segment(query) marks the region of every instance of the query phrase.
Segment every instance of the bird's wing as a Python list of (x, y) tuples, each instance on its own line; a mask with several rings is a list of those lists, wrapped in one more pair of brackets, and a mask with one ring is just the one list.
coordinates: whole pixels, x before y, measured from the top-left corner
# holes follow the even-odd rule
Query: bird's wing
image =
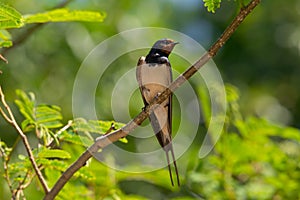
[[(136, 77), (139, 87), (141, 94), (143, 94), (143, 87), (144, 89), (142, 82), (142, 74), (141, 69), (142, 71), (142, 65), (146, 64), (145, 57), (143, 56), (141, 57), (140, 57), (137, 64), (136, 73)], [(145, 106), (148, 105), (148, 104), (144, 96), (145, 95), (142, 95), (143, 101)]]
[[(169, 97), (168, 112), (168, 116), (169, 130), (170, 138), (172, 135), (172, 93)], [(170, 86), (171, 82), (172, 84), (173, 79), (171, 67), (170, 63), (168, 61), (167, 65), (169, 66), (169, 72), (170, 76), (169, 81), (170, 79), (168, 86)]]
[[(168, 98), (168, 104), (166, 105), (168, 114), (168, 132), (170, 140), (172, 139), (172, 93)], [(165, 64), (167, 66), (168, 74), (167, 72), (168, 77), (166, 77), (167, 81), (167, 83), (166, 87), (167, 87), (172, 83), (173, 79), (171, 65), (167, 57), (161, 57), (159, 61), (161, 64)], [(169, 147), (165, 147), (167, 148)], [(172, 148), (171, 146), (170, 148)], [(167, 150), (169, 149), (165, 149)]]

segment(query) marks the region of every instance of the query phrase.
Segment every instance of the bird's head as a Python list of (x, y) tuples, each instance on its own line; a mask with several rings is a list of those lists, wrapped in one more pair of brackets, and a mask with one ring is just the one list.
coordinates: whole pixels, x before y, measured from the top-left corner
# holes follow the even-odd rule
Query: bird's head
[(168, 56), (171, 52), (176, 44), (178, 44), (178, 42), (176, 42), (171, 39), (160, 39), (162, 40), (158, 40), (153, 46), (152, 49), (154, 49), (158, 51), (161, 51), (162, 52)]

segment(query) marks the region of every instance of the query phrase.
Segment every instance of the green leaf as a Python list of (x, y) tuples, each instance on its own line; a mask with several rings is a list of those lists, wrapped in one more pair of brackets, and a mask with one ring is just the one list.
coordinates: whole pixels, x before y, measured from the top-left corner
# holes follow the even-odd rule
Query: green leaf
[(0, 157), (2, 157), (3, 161), (8, 161), (10, 158), (10, 153), (12, 152), (12, 148), (9, 148), (6, 144), (6, 143), (1, 140), (1, 137), (0, 139)]
[(24, 159), (25, 161), (27, 157), (24, 155), (20, 154), (19, 153), (18, 158), (23, 161)]
[(57, 149), (47, 149), (45, 148), (39, 152), (38, 155), (39, 158), (53, 158), (66, 159), (70, 159), (71, 157), (71, 155), (67, 152), (63, 150)]
[(54, 128), (58, 128), (64, 125), (60, 122), (63, 118), (60, 112), (61, 110), (58, 106), (46, 105), (38, 105), (36, 108), (35, 116), (37, 124), (42, 124), (47, 128), (51, 129)]
[(54, 159), (40, 158), (38, 159), (37, 160), (37, 164), (42, 165), (47, 168), (50, 169), (54, 169), (61, 172), (65, 171), (69, 166), (69, 164), (63, 160)]
[(11, 42), (13, 41), (0, 41), (0, 49), (1, 47), (5, 47), (8, 48), (6, 47), (11, 47), (13, 43)]
[(71, 143), (77, 145), (84, 146), (84, 147), (92, 145), (94, 141), (90, 138), (85, 136), (78, 135), (73, 133), (70, 133), (69, 131), (67, 132), (63, 132), (59, 137), (60, 140), (63, 141)]
[[(57, 135), (53, 132), (49, 130), (48, 133), (53, 139), (55, 142), (58, 147), (59, 145), (59, 141)], [(45, 143), (46, 145), (46, 142)]]
[(283, 131), (282, 129), (281, 136), (286, 139), (291, 139), (297, 141), (299, 144), (300, 142), (300, 131), (298, 129), (290, 127), (287, 127), (286, 129), (285, 127)]
[(227, 83), (225, 87), (226, 93), (226, 98), (229, 104), (230, 103), (235, 102), (239, 100), (239, 91), (235, 86), (228, 84)]
[(51, 188), (52, 186), (53, 188), (53, 186), (59, 178), (61, 175), (61, 171), (50, 169), (52, 168), (47, 167), (45, 167), (44, 171), (46, 179), (47, 177), (47, 182)]
[(6, 4), (2, 3), (0, 3), (0, 29), (17, 28), (19, 28), (23, 26), (24, 24), (22, 16), (16, 9)]
[(27, 23), (38, 23), (57, 22), (78, 21), (97, 22), (101, 22), (106, 18), (106, 14), (102, 12), (86, 11), (77, 10), (71, 11), (66, 8), (57, 9), (46, 12), (34, 14), (26, 15), (22, 16), (16, 9), (10, 6), (0, 2), (0, 29), (19, 28), (23, 26)]
[[(62, 126), (63, 125), (61, 122), (62, 118), (63, 118), (60, 112), (61, 110), (58, 106), (46, 105), (39, 105), (35, 106), (35, 98), (33, 93), (29, 93), (29, 95), (27, 95), (24, 91), (18, 90), (16, 91), (18, 98), (20, 99), (15, 101), (15, 102), (19, 109), (21, 113), (25, 118), (25, 119), (22, 123), (22, 127), (24, 131), (28, 127), (26, 126), (38, 125), (42, 125), (47, 128), (58, 128)], [(29, 130), (31, 129), (30, 127)]]
[(19, 99), (20, 100), (15, 100), (15, 102), (19, 109), (22, 115), (27, 119), (33, 120), (33, 110), (35, 102), (35, 98), (32, 92), (28, 96), (24, 91), (20, 90), (16, 90), (16, 93)]
[(220, 8), (221, 0), (203, 0), (205, 8), (206, 7), (208, 8), (206, 9), (210, 12), (215, 13), (216, 9)]
[(77, 171), (74, 175), (74, 177), (76, 177), (84, 179), (88, 181), (95, 180), (95, 176), (91, 171), (89, 168), (81, 168), (81, 169)]
[(96, 133), (101, 134), (105, 134), (110, 128), (113, 123), (116, 130), (117, 129), (118, 129), (124, 126), (124, 125), (125, 124), (112, 121), (105, 121), (91, 120), (87, 121), (83, 119), (79, 118), (74, 120), (73, 128), (77, 131), (86, 132)]
[(24, 185), (25, 184), (26, 184), (32, 181), (33, 180), (26, 179), (26, 181), (25, 183), (23, 182), (25, 177), (28, 175), (28, 172), (30, 175), (32, 167), (28, 159), (25, 158), (24, 160), (17, 162), (12, 163), (8, 165), (9, 172), (9, 176), (12, 182), (16, 184), (13, 184), (13, 187), (18, 187), (18, 186), (22, 181)]
[(124, 143), (128, 143), (128, 142), (127, 138), (123, 137), (125, 138), (120, 138), (119, 141)]
[(34, 130), (35, 126), (35, 125), (32, 120), (26, 119), (23, 121), (22, 120), (21, 127), (24, 132), (29, 132), (33, 130)]
[(34, 14), (32, 15), (25, 15), (23, 20), (27, 23), (37, 23), (56, 22), (77, 21), (99, 22), (103, 21), (105, 17), (105, 13), (96, 12), (90, 11), (81, 11), (77, 10), (71, 11), (69, 9), (63, 8), (62, 9), (58, 9), (47, 12)]
[(25, 132), (29, 132), (35, 130), (38, 138), (43, 140), (45, 145), (50, 142), (49, 138), (53, 138), (58, 145), (58, 139), (56, 133), (51, 129), (56, 129), (62, 127), (63, 125), (61, 121), (63, 119), (60, 107), (52, 105), (47, 105), (43, 104), (39, 105), (35, 105), (35, 98), (33, 93), (29, 93), (28, 96), (24, 91), (18, 90), (16, 92), (19, 99), (15, 101), (15, 102), (19, 109), (21, 113), (26, 119), (21, 123), (22, 130)]
[[(98, 135), (97, 136), (101, 134), (101, 135), (105, 134), (111, 127), (113, 123), (115, 130), (119, 129), (125, 125), (122, 123), (111, 121), (105, 121), (91, 120), (87, 121), (81, 118), (78, 118), (74, 120), (74, 122), (72, 126), (76, 132), (82, 132), (86, 134), (88, 138), (90, 133), (94, 133)], [(128, 142), (126, 138), (122, 138), (118, 141), (125, 143), (127, 143)]]
[(8, 47), (12, 46), (11, 36), (9, 32), (5, 30), (0, 30), (0, 48), (3, 47)]

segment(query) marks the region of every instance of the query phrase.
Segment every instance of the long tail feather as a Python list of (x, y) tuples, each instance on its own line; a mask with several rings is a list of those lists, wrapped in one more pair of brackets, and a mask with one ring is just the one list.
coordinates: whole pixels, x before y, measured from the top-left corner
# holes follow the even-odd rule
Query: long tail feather
[(173, 181), (171, 168), (170, 163), (169, 154), (168, 156), (168, 151), (164, 151), (166, 152), (166, 156), (167, 160), (169, 173), (172, 186), (174, 186), (174, 182)]
[(175, 157), (174, 152), (172, 147), (171, 150), (170, 149), (172, 155), (173, 163), (174, 163), (175, 171), (177, 179), (177, 183), (179, 187), (180, 185), (180, 183), (178, 170)]

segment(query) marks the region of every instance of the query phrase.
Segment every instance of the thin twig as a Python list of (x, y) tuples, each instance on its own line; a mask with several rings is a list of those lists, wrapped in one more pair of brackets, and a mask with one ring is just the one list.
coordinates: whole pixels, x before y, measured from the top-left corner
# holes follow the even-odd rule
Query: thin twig
[[(30, 177), (30, 175), (29, 171), (27, 171), (25, 176), (24, 177), (22, 181), (19, 181), (18, 187), (15, 190), (13, 194), (14, 197), (18, 197), (20, 193), (22, 193), (25, 188), (29, 186), (33, 178), (33, 176)], [(29, 178), (31, 179), (26, 182), (28, 183), (25, 183), (28, 177)]]
[[(60, 135), (65, 131), (72, 126), (73, 122), (73, 120), (69, 120), (67, 124), (59, 130), (56, 132), (56, 137), (58, 137)], [(47, 145), (47, 147), (54, 147), (56, 144), (55, 140), (53, 138)]]
[[(8, 114), (7, 116), (5, 113), (6, 117), (4, 117), (17, 131), (21, 137), (27, 152), (32, 165), (43, 188), (45, 193), (47, 194), (49, 190), (49, 189), (45, 180), (40, 170), (39, 169), (34, 157), (33, 153), (32, 153), (30, 145), (26, 136), (21, 129), (16, 121), (12, 112), (8, 104), (6, 103), (4, 94), (1, 87), (0, 85), (0, 93), (1, 101), (5, 108)], [(1, 109), (2, 110), (1, 113), (2, 114), (5, 112)]]
[(1, 54), (0, 55), (0, 60), (4, 61), (7, 65), (8, 64), (8, 60)]
[(56, 135), (58, 136), (63, 132), (67, 130), (73, 123), (72, 119), (71, 121), (70, 119), (67, 124), (58, 131), (57, 131)]
[(171, 93), (179, 87), (194, 74), (215, 55), (224, 44), (231, 36), (246, 17), (260, 2), (260, 0), (252, 0), (248, 5), (241, 9), (239, 13), (232, 22), (226, 29), (219, 39), (212, 46), (207, 53), (206, 53), (194, 64), (190, 67), (173, 82), (171, 84), (167, 89), (156, 98), (147, 106), (136, 117), (123, 127), (121, 129), (100, 137), (96, 139), (95, 143), (91, 146), (65, 171), (56, 183), (51, 190), (44, 198), (44, 200), (51, 200), (55, 198), (55, 197), (66, 183), (73, 175), (77, 170), (81, 168), (92, 155), (94, 153), (98, 152), (99, 149), (103, 148), (125, 136), (132, 131), (139, 125), (148, 117), (150, 108), (154, 105), (162, 103)]
[(12, 121), (7, 115), (1, 107), (0, 106), (0, 110), (1, 114), (8, 123), (12, 123)]
[(1, 107), (0, 108), (0, 112), (3, 117), (8, 123), (12, 123), (12, 121)]

